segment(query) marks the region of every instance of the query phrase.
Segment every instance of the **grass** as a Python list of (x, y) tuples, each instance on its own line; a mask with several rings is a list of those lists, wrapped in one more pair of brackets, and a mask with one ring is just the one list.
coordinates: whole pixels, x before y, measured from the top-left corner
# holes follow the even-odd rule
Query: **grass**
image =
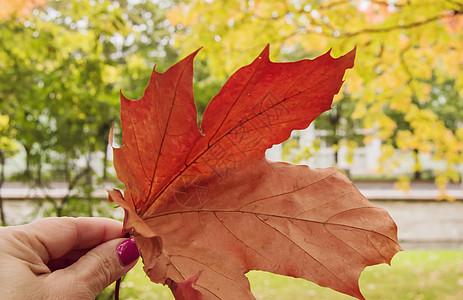
[[(452, 300), (463, 299), (463, 251), (404, 251), (397, 254), (392, 261), (392, 266), (384, 265), (369, 267), (362, 273), (360, 280), (360, 288), (366, 299), (435, 300)], [(348, 300), (354, 298), (339, 293), (327, 288), (323, 288), (305, 280), (292, 278), (258, 271), (253, 271), (248, 274), (253, 292), (257, 299), (281, 300), (318, 299)], [(122, 283), (120, 295), (121, 299), (158, 299), (169, 300), (174, 299), (168, 288), (158, 284), (152, 284), (143, 272), (141, 262), (127, 275)]]

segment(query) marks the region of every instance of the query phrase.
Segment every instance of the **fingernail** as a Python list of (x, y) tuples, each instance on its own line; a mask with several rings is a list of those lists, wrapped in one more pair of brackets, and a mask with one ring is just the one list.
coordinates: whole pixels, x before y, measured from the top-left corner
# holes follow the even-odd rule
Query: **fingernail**
[(116, 251), (118, 255), (119, 260), (122, 266), (126, 266), (128, 265), (134, 261), (139, 257), (139, 254), (137, 246), (134, 240), (135, 239), (127, 239), (121, 243), (117, 246)]

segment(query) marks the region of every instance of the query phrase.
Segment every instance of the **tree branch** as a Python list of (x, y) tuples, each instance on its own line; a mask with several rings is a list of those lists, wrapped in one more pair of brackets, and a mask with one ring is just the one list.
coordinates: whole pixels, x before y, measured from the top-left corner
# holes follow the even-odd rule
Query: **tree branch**
[(454, 0), (447, 0), (447, 2), (461, 6), (460, 7), (460, 8), (463, 7), (463, 2), (461, 2)]
[(364, 34), (388, 32), (398, 30), (408, 29), (425, 25), (448, 17), (455, 16), (461, 14), (463, 14), (463, 11), (457, 11), (452, 14), (454, 15), (444, 14), (438, 15), (428, 19), (422, 21), (414, 22), (404, 25), (399, 25), (382, 28), (369, 28), (350, 33), (347, 33), (343, 36), (349, 38), (355, 36)]
[(341, 5), (348, 4), (352, 1), (346, 0), (341, 0), (339, 1), (333, 1), (333, 2), (328, 4), (324, 6), (320, 6), (319, 9), (320, 10), (324, 10), (333, 9), (331, 8)]
[(389, 4), (388, 2), (377, 0), (370, 0), (371, 2), (372, 3), (381, 5), (386, 6), (398, 7), (402, 7), (405, 5), (396, 3), (392, 4)]

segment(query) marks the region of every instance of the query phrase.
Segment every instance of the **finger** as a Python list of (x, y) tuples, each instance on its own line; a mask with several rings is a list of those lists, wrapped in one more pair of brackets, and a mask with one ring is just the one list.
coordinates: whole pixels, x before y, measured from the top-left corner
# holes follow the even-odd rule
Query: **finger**
[(56, 271), (56, 270), (65, 268), (69, 266), (77, 261), (91, 249), (78, 249), (76, 250), (72, 250), (64, 255), (58, 258), (54, 259), (52, 259), (46, 264), (50, 270), (51, 272)]
[(60, 258), (72, 250), (85, 249), (90, 249), (100, 244), (113, 239), (122, 237), (122, 223), (115, 220), (103, 218), (75, 218), (62, 217), (58, 218), (46, 218), (20, 227), (29, 238), (31, 243), (31, 247), (37, 252), (45, 263), (52, 259)]
[(84, 255), (76, 262), (67, 268), (51, 273), (47, 279), (49, 284), (54, 288), (60, 289), (60, 287), (67, 286), (67, 290), (78, 295), (69, 295), (69, 298), (77, 297), (80, 299), (94, 299), (103, 289), (129, 271), (136, 263), (139, 254), (134, 240), (120, 239), (115, 239), (104, 243), (91, 250)]

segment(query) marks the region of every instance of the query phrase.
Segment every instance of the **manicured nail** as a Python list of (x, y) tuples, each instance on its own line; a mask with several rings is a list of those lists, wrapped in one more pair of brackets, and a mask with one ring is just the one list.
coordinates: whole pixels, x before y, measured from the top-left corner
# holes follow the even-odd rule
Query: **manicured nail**
[(121, 243), (117, 246), (116, 251), (118, 255), (119, 260), (122, 266), (126, 266), (128, 265), (134, 261), (139, 257), (139, 254), (137, 246), (134, 240), (135, 239), (127, 239)]

